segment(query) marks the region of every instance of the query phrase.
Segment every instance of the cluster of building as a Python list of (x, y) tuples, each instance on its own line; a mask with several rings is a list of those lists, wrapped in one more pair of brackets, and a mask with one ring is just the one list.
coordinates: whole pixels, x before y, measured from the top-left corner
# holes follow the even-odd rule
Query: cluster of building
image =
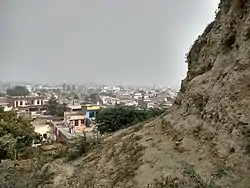
[(46, 111), (45, 106), (49, 100), (42, 97), (36, 96), (38, 97), (30, 96), (13, 96), (11, 97), (1, 97), (0, 100), (0, 107), (2, 107), (4, 111), (8, 111), (13, 110), (17, 112), (19, 113), (17, 114), (22, 114), (24, 113), (29, 114), (33, 116), (38, 115), (43, 115)]
[(106, 105), (112, 105), (119, 104), (127, 106), (136, 106), (144, 108), (153, 108), (170, 107), (172, 104), (174, 100), (177, 95), (177, 92), (175, 92), (168, 88), (168, 89), (159, 90), (157, 89), (142, 89), (121, 90), (116, 88), (108, 90), (103, 88), (99, 94), (101, 100), (101, 104)]
[(80, 136), (87, 133), (88, 134), (92, 134), (96, 132), (95, 121), (95, 119), (101, 107), (96, 105), (90, 104), (86, 104), (88, 105), (69, 105), (64, 113), (64, 116), (62, 121), (51, 121), (51, 125), (53, 130), (53, 140), (58, 142), (62, 142), (66, 143), (77, 136)]
[[(133, 87), (111, 86), (97, 86), (95, 85), (79, 86), (63, 84), (54, 86), (44, 85), (46, 86), (38, 85), (33, 86), (31, 85), (24, 85), (30, 93), (28, 96), (8, 96), (0, 97), (0, 106), (6, 111), (14, 110), (20, 115), (25, 115), (33, 119), (35, 130), (44, 136), (44, 138), (49, 138), (52, 140), (60, 142), (67, 142), (79, 135), (86, 134), (91, 134), (95, 132), (95, 119), (100, 109), (115, 105), (135, 106), (143, 108), (165, 108), (171, 106), (177, 94), (175, 90), (168, 88), (158, 87), (160, 88), (143, 88)], [(60, 103), (66, 105), (63, 117), (57, 117), (46, 115), (48, 102), (52, 96)], [(7, 88), (0, 87), (0, 93), (4, 93)], [(40, 124), (36, 124), (36, 122), (43, 122), (46, 121), (47, 123)]]
[[(31, 118), (36, 126), (35, 131), (41, 134), (47, 139), (51, 139), (51, 141), (63, 142), (67, 142), (76, 136), (88, 132), (95, 132), (95, 120), (96, 116), (101, 108), (102, 107), (97, 105), (91, 104), (83, 104), (67, 105), (65, 112), (63, 117), (57, 117), (49, 115), (46, 115), (46, 106), (49, 99), (45, 99), (44, 97), (35, 97), (28, 96), (24, 97), (0, 97), (0, 106), (6, 111), (16, 111), (20, 115), (25, 116)], [(36, 122), (42, 122), (42, 125), (37, 125)]]

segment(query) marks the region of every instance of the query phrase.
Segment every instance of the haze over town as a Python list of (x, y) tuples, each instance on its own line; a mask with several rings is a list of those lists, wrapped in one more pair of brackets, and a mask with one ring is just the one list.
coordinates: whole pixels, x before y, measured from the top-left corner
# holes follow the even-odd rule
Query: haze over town
[(89, 1), (77, 0), (71, 1), (63, 0), (45, 1), (31, 0), (23, 0), (19, 2), (12, 0), (0, 1), (0, 52), (0, 81), (23, 81), (33, 83), (74, 83), (79, 84), (89, 82), (95, 82), (109, 84), (115, 84), (162, 85), (176, 87), (180, 86), (180, 80), (184, 78), (187, 70), (185, 62), (185, 55), (188, 51), (190, 46), (210, 21), (214, 20), (214, 12), (219, 1), (205, 1), (195, 0), (191, 1), (161, 0), (152, 1), (138, 0), (117, 1), (113, 0), (101, 1), (93, 0)]

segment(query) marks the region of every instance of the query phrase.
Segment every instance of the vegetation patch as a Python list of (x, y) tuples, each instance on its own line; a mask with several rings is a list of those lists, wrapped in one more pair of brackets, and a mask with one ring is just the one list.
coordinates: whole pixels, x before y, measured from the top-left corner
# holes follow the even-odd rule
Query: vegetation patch
[(49, 115), (53, 115), (63, 117), (64, 115), (65, 110), (66, 112), (66, 104), (60, 104), (57, 99), (53, 96), (52, 96), (48, 102), (48, 104), (46, 106), (47, 109), (46, 114)]
[[(44, 187), (48, 187), (53, 184), (54, 171), (50, 164), (51, 160), (51, 159), (46, 156), (42, 155), (39, 156), (28, 161), (27, 160), (23, 161), (22, 160), (17, 163), (13, 161), (4, 161), (4, 162), (0, 164), (0, 188), (25, 188)], [(31, 170), (27, 171), (27, 168)]]
[(166, 176), (166, 177), (163, 176), (159, 179), (155, 179), (154, 182), (151, 183), (146, 186), (146, 188), (186, 188), (190, 187), (195, 188), (219, 188), (221, 187), (217, 186), (212, 182), (206, 182), (202, 180), (202, 179), (195, 171), (191, 166), (184, 162), (183, 163), (183, 168), (182, 177), (177, 178), (177, 177)]
[(21, 117), (18, 117), (16, 113), (12, 111), (6, 112), (0, 111), (0, 162), (1, 164), (1, 160), (8, 159), (18, 159), (21, 153), (25, 152), (25, 150), (31, 146), (34, 140), (39, 140), (41, 136), (34, 132), (34, 129), (28, 120)]
[(80, 136), (82, 137), (78, 137), (65, 148), (63, 148), (54, 155), (54, 158), (63, 158), (67, 161), (75, 160), (76, 159), (89, 153), (89, 152), (94, 150), (98, 145), (102, 143), (102, 139), (99, 137), (94, 137), (88, 138), (85, 136)]
[(140, 109), (135, 107), (121, 106), (114, 106), (116, 107), (112, 107), (103, 109), (98, 113), (97, 118), (97, 122), (98, 130), (99, 130), (101, 134), (106, 133), (111, 133), (128, 127), (136, 124), (137, 123), (142, 122), (149, 119), (153, 117), (155, 117), (164, 113), (164, 110), (160, 109), (153, 109), (155, 108), (149, 109)]
[(26, 87), (20, 86), (15, 86), (14, 88), (10, 88), (6, 90), (6, 94), (9, 96), (26, 96), (30, 94), (30, 93), (27, 89)]

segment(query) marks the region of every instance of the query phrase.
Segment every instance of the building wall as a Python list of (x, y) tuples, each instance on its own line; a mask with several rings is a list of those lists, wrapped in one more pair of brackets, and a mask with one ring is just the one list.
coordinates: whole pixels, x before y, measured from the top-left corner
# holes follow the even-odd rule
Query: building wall
[(8, 107), (8, 105), (0, 105), (0, 108), (1, 106), (4, 110), (5, 111), (11, 111), (12, 109), (12, 107)]
[[(65, 112), (64, 115), (64, 122), (68, 124), (70, 124), (74, 126), (80, 125), (84, 125), (85, 121), (85, 115), (75, 115)], [(77, 120), (78, 122), (78, 123), (76, 122)]]
[(93, 118), (95, 118), (98, 112), (98, 110), (87, 110), (86, 113), (86, 118), (91, 119), (89, 120), (93, 120)]
[(19, 106), (23, 107), (27, 106), (27, 102), (29, 101), (26, 100), (14, 100), (14, 107), (18, 107)]
[(85, 122), (85, 119), (72, 119), (68, 121), (68, 125), (69, 124), (73, 126), (78, 126), (82, 125), (83, 126)]
[(111, 103), (111, 100), (109, 96), (102, 96), (102, 102), (103, 104), (107, 104)]
[(11, 99), (10, 103), (14, 108), (19, 107), (25, 107), (31, 105), (35, 105), (39, 106), (40, 105), (44, 105), (44, 100), (42, 99)]
[(148, 103), (147, 106), (147, 108), (154, 108), (155, 106), (155, 104), (153, 103)]
[(96, 111), (100, 110), (100, 106), (87, 106), (86, 110), (91, 111)]
[(27, 85), (25, 86), (28, 91), (31, 92), (32, 92), (32, 86), (31, 85)]
[(53, 131), (53, 137), (54, 141), (61, 143), (67, 144), (68, 143), (68, 139), (66, 138), (56, 126), (54, 126)]
[(34, 125), (35, 129), (34, 131), (42, 135), (45, 134), (47, 134), (48, 138), (51, 138), (52, 137), (51, 133), (52, 135), (52, 127), (48, 124), (47, 124), (43, 121), (38, 121), (31, 123)]
[(36, 105), (43, 105), (44, 103), (45, 102), (41, 99), (36, 99), (32, 100), (33, 103), (31, 104)]

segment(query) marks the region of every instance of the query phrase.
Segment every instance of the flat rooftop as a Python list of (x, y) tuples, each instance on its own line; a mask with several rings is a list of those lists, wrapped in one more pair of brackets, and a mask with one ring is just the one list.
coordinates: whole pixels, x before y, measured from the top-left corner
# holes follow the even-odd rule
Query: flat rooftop
[(55, 125), (58, 130), (69, 140), (70, 140), (76, 137), (77, 136), (84, 136), (84, 133), (82, 132), (77, 132), (71, 133), (69, 132), (69, 128), (64, 124), (66, 123), (61, 122), (60, 123), (56, 123)]
[(80, 109), (82, 108), (81, 105), (68, 105), (67, 108), (69, 108), (73, 110)]

